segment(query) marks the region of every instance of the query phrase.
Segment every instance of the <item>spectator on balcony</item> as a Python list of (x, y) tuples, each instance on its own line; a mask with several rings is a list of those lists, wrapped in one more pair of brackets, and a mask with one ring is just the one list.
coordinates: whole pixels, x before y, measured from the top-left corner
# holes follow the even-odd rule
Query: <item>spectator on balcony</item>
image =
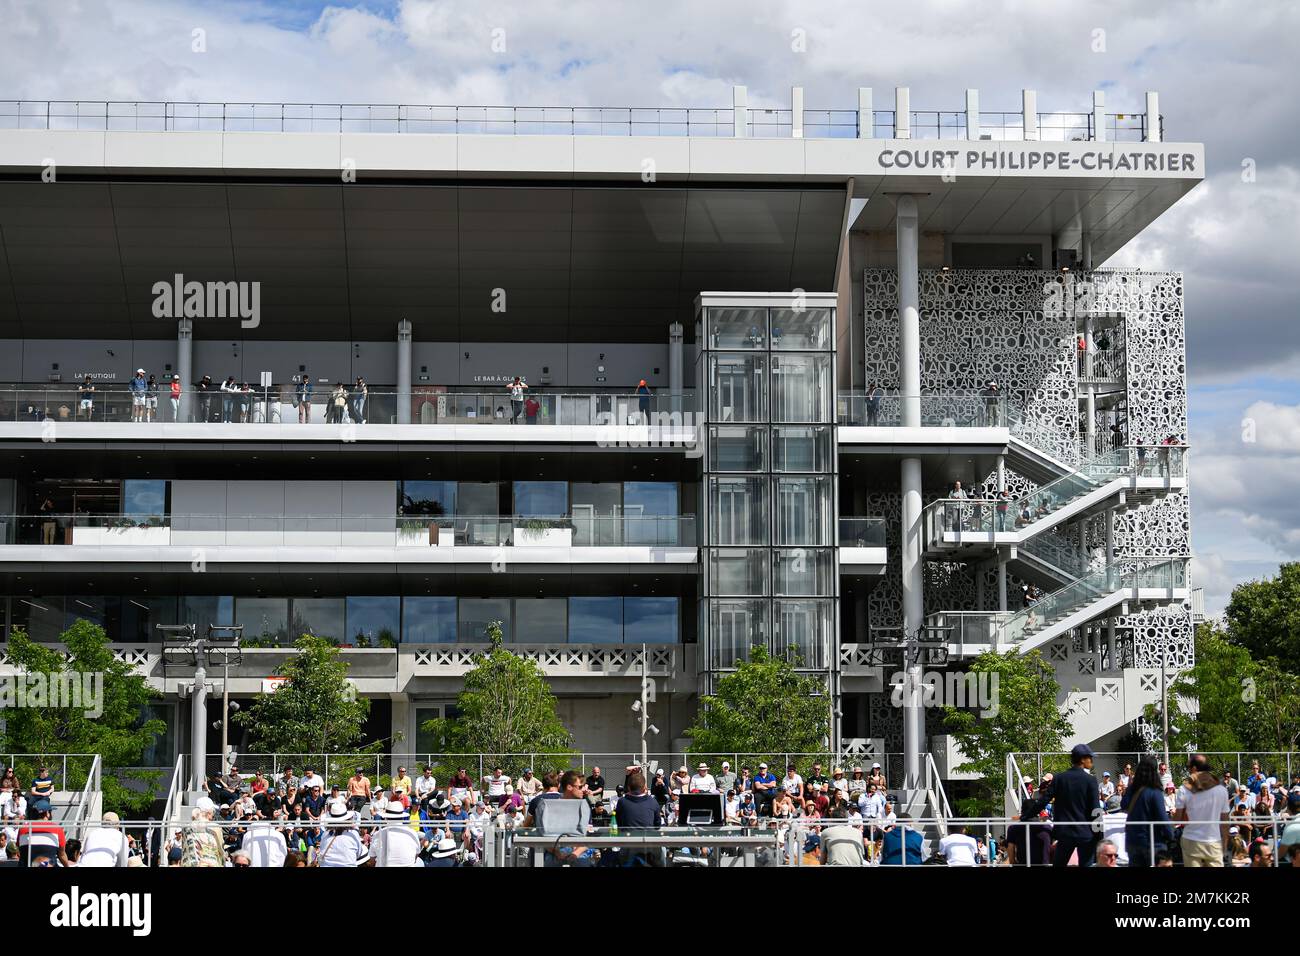
[(208, 375), (204, 375), (196, 386), (200, 396), (199, 404), (200, 420), (206, 423), (212, 421), (212, 406), (213, 394), (217, 389)]
[(879, 415), (882, 391), (877, 383), (871, 382), (868, 386), (865, 396), (866, 422), (867, 426), (877, 426), (879, 421)]
[(650, 418), (651, 391), (645, 379), (641, 379), (636, 390), (636, 394), (638, 398), (639, 413), (643, 423), (649, 424)]
[(240, 390), (233, 375), (230, 375), (222, 382), (220, 389), (222, 396), (222, 423), (232, 423), (235, 418), (236, 393)]
[(132, 402), (131, 422), (144, 422), (146, 418), (148, 393), (148, 383), (145, 377), (145, 370), (141, 368), (136, 370), (134, 377), (128, 382), (128, 388)]
[(512, 409), (511, 424), (517, 424), (519, 416), (523, 413), (524, 399), (524, 391), (528, 389), (528, 385), (517, 374), (508, 386), (508, 390)]
[(157, 414), (159, 398), (159, 385), (155, 375), (151, 374), (148, 378), (146, 385), (146, 413), (145, 420), (151, 423), (157, 421)]
[[(948, 531), (958, 531), (963, 529), (964, 506), (958, 503), (949, 503), (945, 508), (945, 525)], [(959, 502), (969, 498), (960, 481), (955, 481), (947, 497), (954, 502)]]
[(313, 387), (309, 373), (304, 369), (297, 378), (294, 393), (294, 404), (298, 411), (298, 423), (309, 423), (311, 419), (311, 410)]
[(171, 412), (171, 422), (177, 422), (180, 420), (180, 404), (182, 392), (182, 388), (179, 375), (173, 374), (169, 387), (169, 396)]
[(535, 396), (529, 396), (524, 403), (525, 420), (527, 425), (536, 425), (541, 406)]
[(984, 426), (989, 427), (998, 427), (1001, 423), (1000, 411), (1002, 398), (998, 383), (994, 380), (988, 380), (982, 391), (984, 411)]
[(93, 419), (93, 411), (95, 388), (91, 380), (91, 376), (86, 374), (82, 383), (77, 389), (78, 397), (78, 419), (83, 417), (88, 421)]
[(368, 386), (363, 377), (358, 376), (355, 381), (350, 401), (349, 415), (353, 423), (365, 424), (368, 398)]
[(249, 383), (243, 382), (238, 385), (235, 394), (238, 419), (239, 423), (247, 423), (253, 420), (250, 415), (253, 390)]

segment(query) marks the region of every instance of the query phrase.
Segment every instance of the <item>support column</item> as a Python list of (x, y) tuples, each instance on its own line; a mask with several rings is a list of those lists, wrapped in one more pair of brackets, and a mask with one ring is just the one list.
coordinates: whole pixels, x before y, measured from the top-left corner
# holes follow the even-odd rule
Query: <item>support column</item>
[(910, 89), (906, 87), (896, 87), (895, 94), (895, 112), (894, 135), (897, 139), (911, 139), (910, 124)]
[(1092, 238), (1090, 233), (1084, 232), (1081, 238), (1080, 257), (1080, 267), (1087, 272), (1093, 270)]
[(747, 137), (748, 131), (747, 88), (743, 86), (733, 86), (733, 137)]
[(804, 107), (804, 91), (802, 87), (792, 87), (791, 99), (792, 105), (792, 139), (802, 139), (804, 135), (803, 113)]
[(978, 97), (978, 89), (966, 89), (966, 111), (967, 139), (978, 141), (981, 135), (980, 119)]
[(858, 125), (857, 134), (858, 138), (874, 138), (874, 116), (872, 92), (872, 88), (858, 88)]
[[(1105, 513), (1105, 563), (1108, 573), (1108, 585), (1111, 577), (1109, 573), (1113, 566), (1115, 543), (1115, 509), (1107, 509)], [(1115, 644), (1116, 640), (1114, 617), (1107, 618), (1106, 629), (1106, 638), (1107, 650), (1110, 666), (1114, 669), (1118, 669)]]
[[(191, 696), (191, 747), (191, 779), (190, 790), (203, 792), (203, 785), (206, 774), (206, 756), (207, 722), (206, 699), (207, 695), (206, 672), (200, 655), (194, 674), (194, 684)], [(222, 770), (224, 773), (224, 754)]]
[(402, 318), (397, 325), (397, 368), (396, 373), (397, 395), (396, 423), (401, 424), (410, 424), (412, 405), (412, 327), (410, 321)]
[(1093, 137), (1096, 142), (1106, 141), (1105, 116), (1104, 106), (1105, 102), (1105, 95), (1103, 91), (1093, 91)]
[(997, 561), (998, 610), (1004, 612), (1008, 610), (1007, 573), (1007, 559), (1005, 550), (999, 549)]
[(1149, 142), (1162, 142), (1162, 132), (1159, 111), (1159, 103), (1158, 92), (1149, 91), (1145, 93), (1146, 113), (1146, 120), (1145, 139)]
[(678, 322), (670, 323), (669, 332), (669, 344), (668, 365), (669, 389), (672, 411), (677, 412), (682, 411), (684, 388), (684, 336), (682, 324)]
[[(182, 318), (178, 320), (176, 374), (180, 377), (181, 387), (181, 401), (176, 420), (183, 422), (191, 421), (192, 392), (195, 386), (192, 371), (192, 346), (193, 324), (192, 319)], [(164, 383), (159, 390), (166, 394), (167, 383)]]
[[(922, 500), (922, 466), (920, 458), (906, 458), (901, 461), (902, 529), (901, 565), (904, 634), (907, 651), (904, 703), (904, 789), (914, 789), (920, 786), (925, 732), (924, 713), (921, 696), (922, 666), (911, 655), (924, 622), (923, 568), (921, 542)], [(902, 425), (916, 428), (921, 422), (920, 405), (921, 367), (919, 323), (919, 218), (915, 196), (898, 196), (896, 212), (898, 297), (900, 332), (900, 382), (903, 405)], [(906, 110), (906, 97), (904, 89), (899, 106)]]
[(1022, 93), (1022, 119), (1025, 141), (1036, 141), (1040, 139), (1036, 99), (1036, 91), (1025, 89)]

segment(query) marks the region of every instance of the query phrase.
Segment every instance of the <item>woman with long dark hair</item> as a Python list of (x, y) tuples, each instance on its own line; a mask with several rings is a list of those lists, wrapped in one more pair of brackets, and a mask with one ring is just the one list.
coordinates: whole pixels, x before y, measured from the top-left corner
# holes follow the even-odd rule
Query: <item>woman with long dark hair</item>
[(1125, 829), (1126, 849), (1131, 867), (1151, 867), (1157, 854), (1168, 849), (1173, 841), (1173, 830), (1165, 804), (1156, 764), (1153, 758), (1143, 757), (1133, 773), (1132, 783), (1122, 796), (1121, 809), (1128, 814)]

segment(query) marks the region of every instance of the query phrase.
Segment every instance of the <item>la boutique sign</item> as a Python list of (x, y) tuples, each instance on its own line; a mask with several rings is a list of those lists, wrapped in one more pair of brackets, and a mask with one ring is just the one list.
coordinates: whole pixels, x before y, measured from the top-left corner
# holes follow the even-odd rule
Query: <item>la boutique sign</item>
[(957, 149), (927, 148), (888, 148), (878, 151), (877, 162), (885, 170), (923, 170), (941, 173), (947, 171), (973, 173), (1010, 171), (1033, 172), (1099, 172), (1109, 174), (1154, 172), (1161, 173), (1198, 173), (1196, 154), (1158, 150), (1124, 149), (1117, 146), (1076, 150), (1057, 148), (1020, 146), (1016, 147), (988, 147)]

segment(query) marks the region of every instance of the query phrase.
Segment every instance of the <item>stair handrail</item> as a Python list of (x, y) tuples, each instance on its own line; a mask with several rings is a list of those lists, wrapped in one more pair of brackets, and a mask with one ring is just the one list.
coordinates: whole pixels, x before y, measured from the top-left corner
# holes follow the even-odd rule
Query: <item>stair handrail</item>
[(1046, 534), (1028, 536), (1019, 546), (1021, 550), (1028, 553), (1059, 570), (1067, 573), (1075, 578), (1088, 573), (1090, 569), (1085, 558), (1080, 554), (1079, 549)]
[(175, 824), (184, 783), (184, 765), (187, 754), (179, 754), (175, 763), (172, 777), (165, 800), (162, 816), (163, 825), (160, 832), (160, 839), (157, 853), (153, 865), (161, 865), (162, 861), (156, 858), (165, 854)]
[(96, 753), (93, 758), (84, 786), (77, 796), (73, 798), (69, 813), (65, 817), (65, 831), (75, 831), (78, 838), (84, 840), (85, 834), (82, 832), (88, 820), (94, 795), (101, 791), (102, 757)]
[(925, 770), (927, 794), (930, 800), (936, 820), (936, 825), (941, 837), (948, 835), (947, 821), (953, 817), (933, 754), (927, 751), (925, 755), (926, 761)]

